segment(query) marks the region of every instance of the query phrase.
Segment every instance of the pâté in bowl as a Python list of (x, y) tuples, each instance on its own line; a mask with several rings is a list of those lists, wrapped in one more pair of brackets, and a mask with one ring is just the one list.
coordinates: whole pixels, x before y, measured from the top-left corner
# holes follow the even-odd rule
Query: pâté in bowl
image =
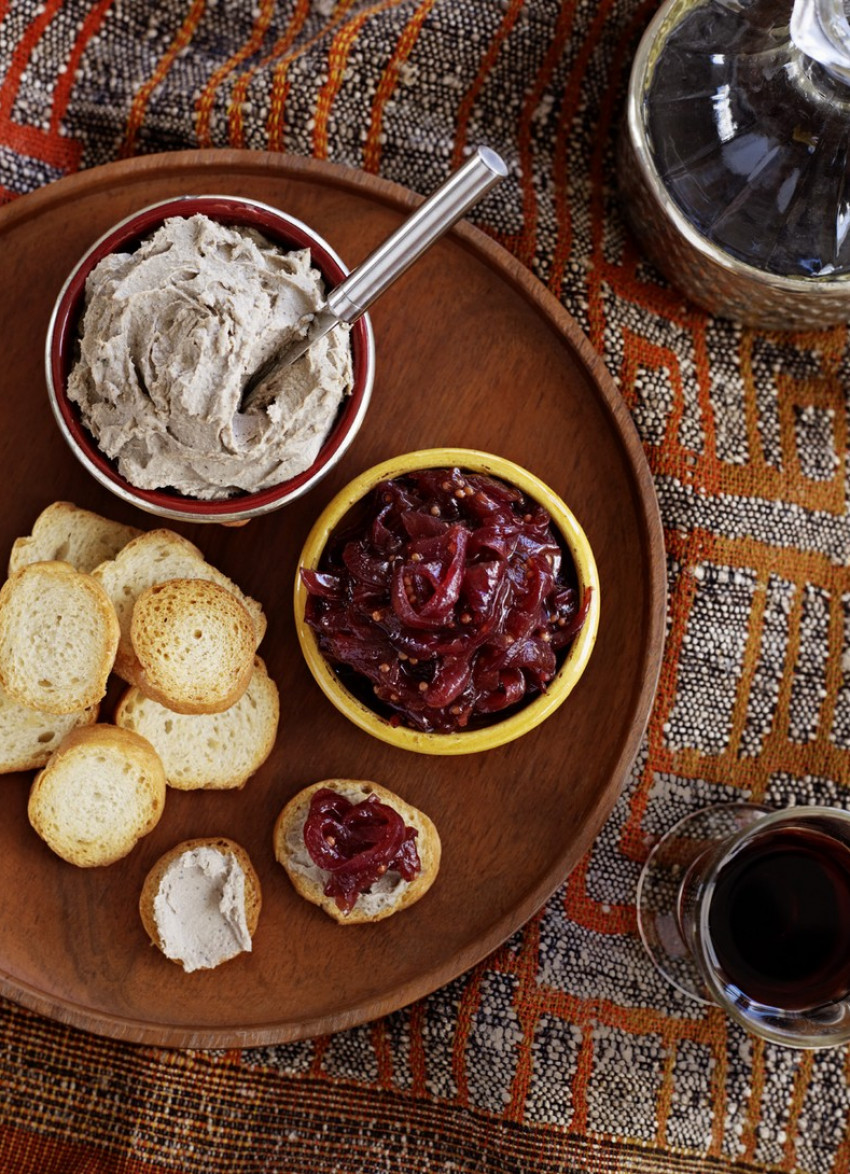
[(46, 375), (51, 407), (66, 441), (88, 472), (118, 497), (162, 518), (217, 522), (241, 521), (273, 510), (306, 492), (338, 461), (353, 440), (367, 411), (374, 378), (374, 340), (368, 316), (333, 330), (290, 367), (269, 377), (252, 406), (245, 407), (244, 390), (254, 373), (287, 342), (304, 334), (328, 291), (348, 275), (344, 263), (327, 242), (302, 221), (261, 202), (225, 195), (198, 195), (165, 200), (132, 213), (97, 240), (70, 273), (55, 303), (46, 339)]
[(583, 529), (563, 500), (533, 474), (505, 458), (471, 449), (441, 448), (403, 454), (365, 471), (339, 492), (317, 519), (302, 549), (294, 596), (296, 629), (307, 666), (329, 700), (357, 726), (384, 742), (415, 752), (440, 755), (479, 752), (510, 742), (538, 726), (564, 702), (583, 674), (596, 640), (600, 610), (600, 587), (595, 558)]

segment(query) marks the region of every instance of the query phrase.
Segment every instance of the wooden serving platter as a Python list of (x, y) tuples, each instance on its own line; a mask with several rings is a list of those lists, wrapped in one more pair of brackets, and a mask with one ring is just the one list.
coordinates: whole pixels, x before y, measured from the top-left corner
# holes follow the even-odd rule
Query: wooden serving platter
[[(397, 1009), (448, 982), (494, 949), (542, 905), (587, 850), (621, 789), (648, 720), (662, 653), (665, 601), (663, 539), (650, 472), (627, 410), (605, 368), (572, 318), (527, 270), (481, 232), (463, 224), (442, 240), (384, 296), (372, 312), (377, 348), (377, 379), (364, 427), (343, 460), (316, 489), (286, 508), (239, 528), (174, 525), (266, 608), (270, 626), (260, 651), (281, 691), (282, 715), (277, 746), (265, 766), (239, 793), (170, 793), (159, 827), (125, 859), (107, 868), (79, 870), (55, 857), (31, 830), (25, 814), (30, 775), (0, 779), (0, 993), (48, 1016), (115, 1038), (169, 1047), (258, 1046), (337, 1031)], [(355, 728), (326, 701), (301, 660), (294, 629), (291, 599), (298, 555), (311, 523), (332, 495), (359, 471), (400, 452), (445, 445), (483, 449), (513, 459), (543, 479), (568, 503), (588, 534), (599, 566), (602, 604), (599, 637), (588, 670), (569, 700), (541, 727), (509, 746), (461, 758), (426, 757), (391, 748)], [(220, 150), (152, 156), (111, 164), (60, 181), (0, 209), (0, 344), (2, 348), (0, 561), (50, 501), (66, 500), (151, 529), (158, 520), (125, 506), (90, 479), (66, 446), (50, 413), (43, 375), (43, 342), (53, 303), (70, 267), (99, 235), (134, 209), (178, 193), (228, 193), (267, 201), (311, 223), (352, 267), (388, 235), (420, 199), (396, 185), (318, 161), (254, 152)], [(429, 813), (443, 839), (443, 868), (429, 895), (411, 909), (374, 926), (340, 927), (295, 894), (272, 852), (272, 824), (287, 799), (308, 783), (335, 776), (375, 779)], [(246, 847), (261, 878), (264, 902), (253, 951), (209, 972), (186, 974), (149, 945), (136, 909), (143, 877), (158, 855), (184, 838), (226, 834)]]

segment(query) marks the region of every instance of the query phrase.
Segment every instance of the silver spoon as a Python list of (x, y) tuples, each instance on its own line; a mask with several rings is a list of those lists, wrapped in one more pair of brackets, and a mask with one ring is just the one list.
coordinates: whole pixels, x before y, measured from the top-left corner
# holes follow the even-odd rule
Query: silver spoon
[(382, 244), (351, 272), (347, 278), (328, 293), (324, 307), (315, 315), (304, 338), (286, 346), (271, 357), (250, 377), (242, 397), (242, 412), (255, 400), (259, 388), (274, 372), (295, 362), (318, 340), (340, 323), (353, 324), (391, 284), (493, 187), (507, 176), (507, 167), (499, 155), (488, 147), (479, 147), (461, 168), (454, 173)]

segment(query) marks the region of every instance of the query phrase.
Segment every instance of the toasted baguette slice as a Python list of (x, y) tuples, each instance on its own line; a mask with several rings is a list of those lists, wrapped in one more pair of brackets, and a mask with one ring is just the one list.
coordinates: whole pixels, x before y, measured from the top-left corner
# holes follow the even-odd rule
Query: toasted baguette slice
[[(273, 841), (276, 858), (286, 871), (297, 892), (307, 900), (319, 906), (340, 924), (359, 924), (381, 920), (415, 903), (430, 889), (440, 869), (441, 843), (436, 827), (428, 816), (380, 785), (366, 780), (330, 779), (308, 786), (287, 803), (279, 815), (274, 826)], [(322, 788), (334, 789), (355, 805), (374, 795), (401, 815), (406, 826), (417, 829), (416, 845), (422, 869), (412, 881), (406, 881), (392, 868), (369, 890), (359, 895), (353, 909), (347, 913), (339, 908), (334, 897), (325, 895), (324, 889), (330, 873), (313, 863), (305, 844), (303, 831), (313, 795)]]
[(114, 671), (130, 683), (137, 672), (130, 631), (134, 605), (139, 596), (148, 588), (172, 579), (190, 578), (214, 581), (231, 591), (247, 609), (254, 623), (257, 648), (266, 630), (266, 617), (260, 604), (242, 592), (238, 586), (205, 560), (199, 548), (177, 533), (164, 528), (145, 532), (122, 548), (117, 556), (94, 569), (93, 574), (103, 586), (113, 603), (120, 624), (120, 636)]
[(116, 654), (119, 632), (115, 611), (103, 588), (92, 576), (78, 572), (63, 561), (32, 563), (9, 578), (0, 590), (0, 683), (14, 700), (31, 708), (57, 715), (73, 713), (100, 703)]
[(114, 557), (123, 546), (141, 533), (139, 529), (116, 522), (68, 502), (60, 501), (47, 506), (38, 517), (29, 536), (17, 538), (11, 549), (8, 571), (10, 575), (36, 561), (66, 561), (79, 571), (90, 572), (101, 563)]
[(269, 676), (262, 660), (256, 656), (253, 675), (245, 693), (231, 708), (219, 714), (179, 715), (144, 695), (138, 688), (132, 687), (121, 698), (116, 709), (115, 722), (119, 727), (132, 730), (149, 740), (159, 754), (164, 766), (169, 786), (175, 789), (185, 790), (241, 788), (269, 756), (275, 743), (279, 719), (279, 699), (277, 687)]
[(251, 951), (262, 904), (260, 881), (246, 850), (229, 838), (195, 838), (181, 843), (161, 856), (147, 875), (140, 894), (139, 909), (143, 925), (152, 943), (187, 972), (213, 968), (245, 951)]
[(38, 769), (46, 764), (51, 755), (66, 735), (76, 728), (93, 724), (97, 719), (99, 709), (97, 705), (66, 715), (47, 714), (21, 705), (0, 688), (0, 774)]
[(127, 855), (139, 840), (155, 827), (163, 812), (166, 792), (165, 772), (153, 746), (137, 734), (105, 724), (97, 724), (70, 732), (33, 781), (28, 804), (28, 819), (35, 830), (61, 858), (80, 867), (106, 866)]
[(128, 666), (131, 682), (152, 699), (180, 714), (220, 713), (235, 704), (247, 688), (253, 673), (255, 645), (255, 628), (248, 611), (233, 593), (218, 583), (199, 578), (169, 580), (144, 590), (135, 603), (131, 620), (131, 637), (136, 663)]

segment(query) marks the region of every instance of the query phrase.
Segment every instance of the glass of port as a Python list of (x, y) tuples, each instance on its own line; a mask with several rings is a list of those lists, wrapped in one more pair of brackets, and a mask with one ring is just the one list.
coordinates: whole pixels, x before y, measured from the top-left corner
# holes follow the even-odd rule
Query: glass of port
[(750, 1033), (793, 1048), (816, 1049), (842, 1045), (850, 1040), (850, 811), (805, 805), (778, 810), (755, 804), (738, 803), (707, 807), (680, 820), (656, 843), (641, 872), (636, 898), (639, 934), (652, 962), (667, 981), (695, 1002), (717, 1005)]

